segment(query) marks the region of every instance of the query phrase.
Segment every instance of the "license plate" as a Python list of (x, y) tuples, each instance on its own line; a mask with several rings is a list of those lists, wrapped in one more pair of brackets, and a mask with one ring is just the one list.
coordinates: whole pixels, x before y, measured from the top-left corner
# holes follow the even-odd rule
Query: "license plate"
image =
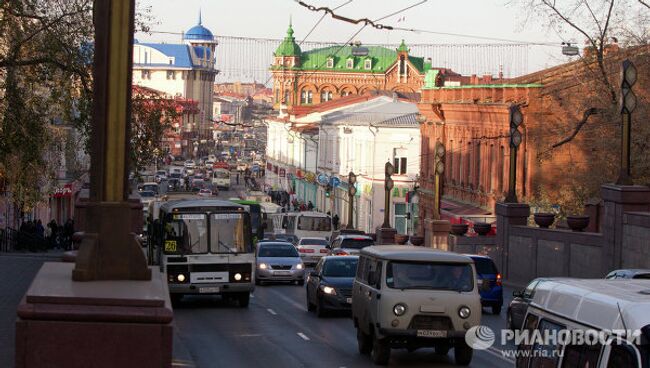
[(289, 271), (274, 271), (274, 274), (277, 275), (289, 275), (292, 273)]
[(352, 302), (352, 298), (346, 298), (346, 303), (351, 304)]
[(443, 337), (447, 337), (447, 331), (437, 330), (417, 330), (417, 337), (438, 338)]
[(199, 293), (217, 293), (220, 291), (219, 287), (203, 287), (199, 288)]

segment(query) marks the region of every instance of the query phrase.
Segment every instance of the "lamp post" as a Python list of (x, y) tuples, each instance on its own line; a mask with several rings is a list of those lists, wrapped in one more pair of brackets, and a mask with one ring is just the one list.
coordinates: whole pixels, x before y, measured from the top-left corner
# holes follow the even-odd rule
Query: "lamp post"
[(433, 220), (440, 220), (440, 203), (442, 191), (442, 184), (441, 177), (444, 173), (445, 167), (444, 161), (444, 157), (446, 153), (446, 150), (442, 142), (438, 141), (435, 148), (435, 180), (434, 209)]
[(348, 222), (347, 229), (354, 229), (353, 218), (353, 213), (354, 197), (356, 193), (356, 189), (355, 185), (356, 181), (356, 176), (351, 170), (348, 176), (348, 196), (349, 200), (348, 215)]
[(512, 105), (510, 108), (510, 159), (509, 182), (509, 190), (505, 200), (506, 203), (517, 203), (516, 188), (516, 181), (517, 177), (516, 172), (517, 152), (522, 140), (522, 135), (518, 128), (523, 122), (523, 116), (518, 105)]
[(620, 105), (621, 109), (622, 129), (622, 141), (621, 164), (620, 173), (617, 182), (618, 185), (632, 185), (631, 172), (631, 115), (636, 107), (636, 97), (631, 87), (636, 83), (637, 75), (637, 70), (633, 63), (629, 60), (625, 60), (622, 64), (621, 87)]
[(393, 181), (391, 177), (394, 173), (395, 167), (388, 161), (385, 165), (385, 196), (384, 217), (384, 221), (381, 228), (390, 228), (390, 193), (394, 186)]

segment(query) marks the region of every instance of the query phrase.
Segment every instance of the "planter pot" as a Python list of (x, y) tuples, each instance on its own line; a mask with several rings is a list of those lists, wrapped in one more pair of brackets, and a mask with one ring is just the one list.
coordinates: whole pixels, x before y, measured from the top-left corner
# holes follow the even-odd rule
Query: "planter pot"
[(552, 213), (538, 213), (534, 214), (534, 220), (537, 225), (541, 228), (548, 228), (554, 223), (555, 219), (555, 215)]
[(579, 215), (575, 216), (567, 216), (567, 223), (570, 228), (574, 231), (579, 232), (584, 231), (584, 230), (589, 224), (589, 216)]
[(404, 234), (395, 234), (394, 239), (397, 244), (401, 245), (405, 245), (408, 240), (409, 240), (409, 236)]
[(480, 236), (484, 236), (488, 234), (491, 230), (491, 224), (483, 222), (475, 222), (473, 226), (474, 232), (476, 233)]
[(451, 230), (452, 234), (459, 236), (462, 236), (466, 234), (468, 230), (468, 224), (452, 224), (451, 226)]
[(410, 243), (415, 246), (422, 246), (424, 242), (424, 237), (422, 236), (418, 236), (414, 235), (410, 237)]

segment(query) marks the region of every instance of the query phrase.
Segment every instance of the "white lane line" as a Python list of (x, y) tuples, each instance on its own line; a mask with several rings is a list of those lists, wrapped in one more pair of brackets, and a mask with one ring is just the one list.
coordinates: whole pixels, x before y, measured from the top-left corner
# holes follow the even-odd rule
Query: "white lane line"
[(275, 315), (277, 315), (277, 313), (273, 310), (269, 308), (267, 310), (270, 314)]
[(298, 332), (297, 335), (302, 338), (302, 339), (306, 341), (310, 341), (310, 338), (306, 336), (306, 335), (301, 332)]
[(289, 304), (303, 311), (306, 311), (306, 308), (304, 304), (301, 304), (287, 297), (283, 294), (274, 290), (270, 289), (269, 290), (270, 292), (274, 294), (279, 298), (283, 300)]
[(512, 358), (508, 357), (504, 355), (504, 352), (499, 349), (493, 347), (483, 350), (496, 357), (498, 357), (505, 361), (515, 364), (515, 360)]

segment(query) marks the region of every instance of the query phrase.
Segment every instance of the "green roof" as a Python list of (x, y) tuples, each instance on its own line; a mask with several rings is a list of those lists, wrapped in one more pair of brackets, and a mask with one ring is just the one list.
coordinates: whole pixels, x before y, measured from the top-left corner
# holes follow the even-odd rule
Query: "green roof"
[(397, 51), (400, 52), (409, 52), (409, 50), (405, 43), (404, 39), (402, 39), (401, 43), (398, 48)]
[(424, 87), (422, 88), (428, 89), (436, 87), (436, 80), (439, 73), (439, 70), (435, 69), (432, 69), (427, 71), (425, 76)]
[(283, 41), (278, 47), (275, 52), (275, 56), (301, 56), (301, 50), (299, 46), (295, 41), (295, 39), (293, 36), (294, 31), (290, 22), (287, 34)]
[[(393, 50), (380, 46), (362, 46), (368, 49), (368, 56), (352, 56), (352, 46), (332, 46), (330, 47), (320, 48), (307, 51), (302, 53), (301, 60), (301, 69), (306, 70), (317, 70), (328, 71), (351, 72), (385, 73), (397, 60), (397, 52)], [(409, 60), (420, 73), (424, 73), (425, 69), (424, 58), (409, 56)], [(368, 70), (364, 68), (364, 60), (369, 59), (372, 61), (372, 69)], [(327, 64), (328, 58), (333, 58), (333, 67), (328, 69)], [(353, 67), (348, 69), (347, 60), (353, 59)]]

